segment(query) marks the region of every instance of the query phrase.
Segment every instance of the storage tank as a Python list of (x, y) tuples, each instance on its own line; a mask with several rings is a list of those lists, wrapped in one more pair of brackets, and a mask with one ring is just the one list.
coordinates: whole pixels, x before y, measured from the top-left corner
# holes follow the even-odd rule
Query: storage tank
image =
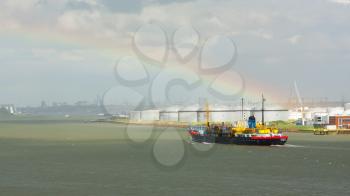
[(159, 110), (144, 110), (146, 111), (142, 111), (141, 114), (141, 120), (148, 121), (152, 121), (159, 120)]
[(140, 121), (141, 119), (141, 112), (139, 111), (131, 111), (130, 114), (130, 120), (136, 121)]
[(334, 116), (343, 115), (344, 111), (344, 108), (342, 107), (331, 107), (333, 108), (328, 108), (328, 111), (327, 111), (329, 114), (329, 116)]
[(296, 120), (302, 118), (302, 113), (297, 111), (289, 111), (288, 118), (288, 120)]
[(350, 111), (350, 103), (346, 103), (344, 106), (346, 111)]
[(307, 110), (311, 113), (327, 113), (328, 112), (328, 108), (324, 107), (313, 107), (311, 108), (310, 108)]
[[(196, 105), (187, 106), (182, 108), (181, 111), (188, 111), (186, 112), (180, 112), (179, 115), (180, 115), (179, 118), (180, 122), (197, 122), (198, 118), (197, 113), (198, 110), (200, 109), (198, 104), (194, 104)], [(194, 111), (192, 112), (187, 112), (189, 111)]]
[(345, 110), (343, 114), (343, 115), (348, 116), (350, 116), (350, 110)]
[(170, 107), (164, 108), (163, 107), (162, 112), (159, 117), (159, 120), (166, 121), (178, 121), (179, 116), (178, 115), (178, 111), (181, 110), (180, 107), (176, 106), (174, 106)]

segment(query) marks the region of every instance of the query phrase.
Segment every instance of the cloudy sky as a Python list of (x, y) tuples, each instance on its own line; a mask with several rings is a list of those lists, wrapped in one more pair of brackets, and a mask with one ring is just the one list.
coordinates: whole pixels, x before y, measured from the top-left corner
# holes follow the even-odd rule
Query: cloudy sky
[[(235, 42), (237, 58), (232, 69), (232, 75), (228, 72), (227, 78), (236, 77), (237, 72), (244, 79), (245, 87), (244, 93), (251, 95), (263, 92), (270, 96), (276, 96), (280, 99), (288, 99), (295, 80), (298, 84), (300, 93), (303, 97), (319, 99), (324, 98), (339, 100), (343, 97), (350, 99), (350, 92), (347, 87), (350, 81), (350, 0), (240, 0), (230, 1), (218, 0), (214, 1), (204, 0), (199, 1), (183, 0), (172, 1), (168, 0), (136, 0), (132, 1), (112, 0), (1, 0), (0, 5), (0, 66), (1, 70), (0, 85), (0, 103), (12, 103), (23, 106), (28, 105), (39, 105), (41, 100), (73, 103), (79, 100), (91, 101), (118, 83), (115, 77), (115, 66), (117, 61), (126, 56), (144, 57), (135, 51), (135, 34), (143, 25), (152, 23), (160, 26), (164, 34), (171, 35), (180, 27), (191, 27), (199, 34), (200, 43), (214, 36), (224, 36)], [(160, 39), (147, 44), (153, 44), (152, 54), (161, 55), (163, 50), (161, 37), (156, 30), (152, 30), (150, 40)], [(158, 63), (170, 65), (184, 63), (170, 57), (165, 60), (161, 58)], [(226, 49), (215, 53), (219, 58), (224, 58)]]

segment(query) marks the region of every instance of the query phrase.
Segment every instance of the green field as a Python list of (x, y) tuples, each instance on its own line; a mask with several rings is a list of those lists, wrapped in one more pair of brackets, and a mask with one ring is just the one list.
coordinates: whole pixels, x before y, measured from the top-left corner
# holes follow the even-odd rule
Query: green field
[[(171, 130), (164, 132), (164, 128), (158, 127), (151, 134), (146, 131), (149, 127), (133, 126), (130, 130), (126, 130), (124, 125), (105, 123), (87, 123), (76, 121), (50, 120), (44, 121), (32, 120), (17, 120), (0, 122), (0, 195), (201, 195), (350, 195), (348, 187), (350, 179), (350, 137), (337, 135), (331, 136), (315, 136), (309, 133), (289, 133), (290, 139), (287, 146), (279, 147), (268, 147), (225, 145), (216, 145), (209, 151), (204, 151), (209, 145), (195, 145), (187, 142), (185, 131), (181, 129)], [(161, 163), (176, 161), (180, 155), (180, 161), (170, 167)]]

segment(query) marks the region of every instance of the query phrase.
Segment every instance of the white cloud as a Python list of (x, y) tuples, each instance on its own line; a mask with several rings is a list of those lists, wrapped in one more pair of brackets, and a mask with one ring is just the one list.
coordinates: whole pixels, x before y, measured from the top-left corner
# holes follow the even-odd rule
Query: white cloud
[(5, 0), (3, 3), (4, 6), (9, 9), (13, 9), (19, 11), (25, 11), (30, 10), (37, 4), (38, 0), (24, 0), (26, 1), (18, 0)]
[(67, 51), (61, 52), (60, 57), (61, 60), (68, 61), (84, 61), (82, 60), (86, 59), (87, 55), (85, 51), (81, 50), (75, 50), (71, 51)]
[(48, 59), (53, 57), (57, 55), (58, 51), (56, 49), (52, 48), (34, 48), (30, 51), (32, 51), (33, 56), (39, 58), (43, 58)]
[(288, 38), (287, 39), (287, 40), (289, 43), (294, 45), (299, 43), (301, 41), (302, 37), (301, 35), (295, 35), (293, 36), (292, 36)]
[(77, 2), (81, 2), (94, 6), (98, 6), (99, 5), (97, 1), (95, 0), (76, 0)]
[(88, 30), (92, 30), (95, 25), (99, 23), (101, 16), (99, 12), (97, 11), (77, 10), (73, 11), (70, 11), (66, 12), (58, 18), (58, 26), (64, 30), (71, 31), (78, 31), (82, 32)]
[(15, 55), (16, 52), (15, 49), (9, 48), (0, 48), (0, 58), (7, 58), (12, 56)]
[(36, 57), (42, 60), (53, 61), (82, 61), (85, 59), (91, 59), (92, 55), (93, 54), (97, 55), (97, 54), (89, 50), (76, 49), (66, 50), (60, 50), (53, 48), (33, 48), (31, 51), (34, 57)]
[(268, 64), (278, 64), (282, 61), (280, 57), (267, 57), (263, 59), (263, 63)]
[(18, 29), (22, 26), (21, 25), (18, 21), (8, 18), (4, 17), (2, 17), (0, 13), (0, 25), (2, 30), (13, 30)]
[(250, 31), (249, 34), (250, 34), (257, 37), (267, 40), (269, 40), (273, 39), (273, 34), (271, 33), (269, 33), (261, 29), (254, 31)]
[(329, 0), (332, 2), (345, 5), (350, 5), (350, 0)]
[[(329, 64), (341, 64), (345, 62), (339, 62), (347, 51), (350, 51), (349, 38), (344, 41), (349, 32), (348, 20), (350, 16), (349, 10), (340, 5), (350, 5), (350, 0), (295, 1), (291, 0), (281, 3), (271, 0), (264, 1), (254, 0), (249, 3), (245, 1), (213, 1), (207, 0), (165, 4), (159, 3), (145, 3), (139, 11), (120, 11), (109, 9), (98, 0), (75, 0), (81, 3), (69, 5), (72, 0), (41, 0), (41, 4), (35, 4), (40, 0), (0, 0), (0, 32), (14, 29), (19, 38), (31, 36), (30, 32), (39, 33), (29, 42), (19, 39), (18, 43), (9, 43), (18, 52), (14, 55), (3, 51), (6, 60), (15, 62), (20, 59), (22, 64), (33, 66), (39, 64), (55, 66), (59, 68), (63, 65), (69, 69), (71, 65), (82, 70), (94, 72), (101, 69), (100, 65), (105, 62), (113, 64), (114, 54), (122, 56), (132, 50), (130, 41), (134, 31), (141, 25), (152, 21), (161, 24), (167, 32), (170, 40), (173, 32), (180, 27), (193, 25), (199, 33), (202, 41), (214, 35), (228, 35), (236, 42), (240, 56), (238, 62), (242, 70), (250, 68), (247, 72), (254, 74), (250, 69), (255, 64), (257, 78), (269, 71), (273, 72), (276, 70), (261, 69), (256, 65), (264, 64), (277, 64), (291, 72), (307, 64), (311, 68), (316, 60), (321, 64), (328, 60)], [(27, 51), (19, 58), (18, 50), (32, 48), (29, 56)], [(108, 56), (103, 54), (95, 54), (102, 50), (108, 51)], [(87, 70), (83, 68), (87, 64), (91, 65), (91, 69)], [(157, 54), (160, 50), (155, 47), (152, 53)], [(321, 55), (313, 55), (306, 56), (303, 54), (314, 54), (314, 52)], [(295, 59), (295, 53), (300, 54), (299, 58)], [(290, 44), (299, 46), (290, 48)], [(336, 6), (328, 6), (332, 4), (337, 2)], [(43, 34), (43, 42), (39, 36)], [(71, 41), (72, 45), (65, 43)], [(282, 57), (279, 59), (273, 56)]]

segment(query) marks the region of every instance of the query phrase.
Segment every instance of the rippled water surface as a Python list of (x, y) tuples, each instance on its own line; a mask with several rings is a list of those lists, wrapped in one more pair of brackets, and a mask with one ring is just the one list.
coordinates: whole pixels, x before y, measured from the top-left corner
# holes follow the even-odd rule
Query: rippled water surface
[[(286, 146), (266, 147), (227, 145), (199, 146), (188, 141), (184, 130), (169, 129), (164, 135), (162, 128), (156, 128), (152, 134), (142, 134), (147, 136), (139, 142), (128, 137), (127, 133), (133, 130), (125, 129), (125, 125), (109, 124), (77, 123), (27, 123), (6, 122), (0, 124), (0, 185), (1, 195), (350, 195), (348, 186), (350, 181), (350, 136), (316, 136), (305, 133), (289, 133), (290, 138)], [(131, 128), (137, 129), (141, 135), (144, 127), (136, 126)]]

